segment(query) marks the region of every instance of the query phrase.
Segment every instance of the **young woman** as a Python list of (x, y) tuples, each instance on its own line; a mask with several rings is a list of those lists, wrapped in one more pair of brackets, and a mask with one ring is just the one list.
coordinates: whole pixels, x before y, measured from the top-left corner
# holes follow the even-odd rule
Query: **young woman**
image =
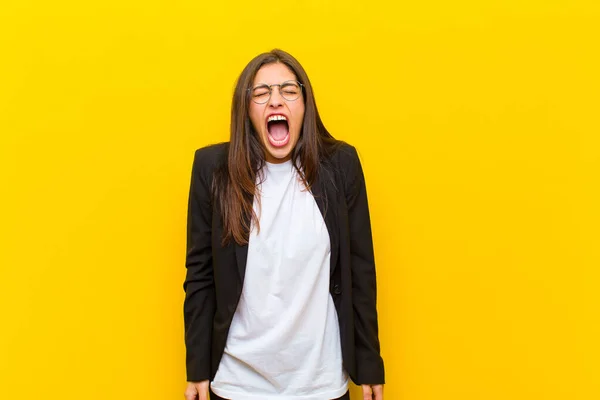
[(296, 59), (280, 49), (256, 56), (245, 68), (237, 81), (232, 104), (230, 141), (197, 149), (194, 158), (189, 198), (184, 313), (187, 374), (188, 385), (185, 394), (187, 400), (315, 400), (348, 399), (348, 378), (363, 387), (364, 399), (383, 400), (384, 368), (380, 352), (376, 303), (376, 281), (370, 221), (364, 177), (355, 148), (332, 137), (321, 121), (307, 74)]

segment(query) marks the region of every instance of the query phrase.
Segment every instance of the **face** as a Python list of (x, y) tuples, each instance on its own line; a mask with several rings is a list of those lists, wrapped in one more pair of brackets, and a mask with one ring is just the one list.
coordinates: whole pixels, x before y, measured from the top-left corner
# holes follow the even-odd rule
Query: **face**
[[(295, 100), (287, 100), (283, 97), (293, 98), (294, 87), (287, 87), (273, 86), (270, 98), (263, 104), (257, 104), (252, 98), (259, 101), (263, 101), (260, 95), (269, 92), (266, 88), (261, 91), (252, 91), (249, 109), (249, 116), (254, 127), (265, 150), (266, 161), (272, 163), (281, 163), (290, 159), (292, 151), (298, 141), (302, 127), (305, 109), (303, 94), (301, 88), (299, 97)], [(266, 64), (258, 70), (252, 85), (253, 89), (262, 84), (271, 85), (278, 85), (287, 81), (296, 81), (297, 77), (288, 67), (280, 63)]]

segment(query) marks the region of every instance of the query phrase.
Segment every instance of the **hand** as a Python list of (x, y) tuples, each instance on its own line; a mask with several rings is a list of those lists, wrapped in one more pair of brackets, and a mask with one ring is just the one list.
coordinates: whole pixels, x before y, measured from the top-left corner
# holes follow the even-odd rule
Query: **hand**
[(184, 394), (186, 400), (209, 400), (209, 380), (205, 380), (198, 382), (188, 382), (188, 384)]
[(363, 400), (383, 400), (383, 385), (379, 384), (380, 385), (361, 385), (362, 387), (363, 396)]

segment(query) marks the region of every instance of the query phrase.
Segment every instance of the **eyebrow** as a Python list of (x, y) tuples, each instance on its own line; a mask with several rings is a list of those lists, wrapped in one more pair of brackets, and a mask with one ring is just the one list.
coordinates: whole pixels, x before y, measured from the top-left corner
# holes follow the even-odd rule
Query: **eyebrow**
[(295, 79), (287, 79), (277, 83), (269, 84), (262, 82), (256, 84), (251, 87), (257, 87), (263, 85), (268, 86), (275, 85), (283, 83), (292, 81), (294, 82), (298, 81)]

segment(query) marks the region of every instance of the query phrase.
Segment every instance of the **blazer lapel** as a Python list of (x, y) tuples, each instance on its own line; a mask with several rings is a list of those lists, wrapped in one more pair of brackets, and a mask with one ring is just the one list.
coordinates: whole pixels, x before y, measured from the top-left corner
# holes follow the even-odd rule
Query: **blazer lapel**
[(235, 246), (235, 251), (238, 269), (242, 285), (244, 281), (246, 266), (248, 249), (248, 245), (240, 245), (236, 243)]
[[(232, 255), (237, 260), (235, 262), (242, 284), (244, 279), (248, 248), (248, 244), (240, 246), (231, 238), (231, 242), (220, 248), (228, 255), (226, 263), (230, 268), (234, 268)], [(215, 243), (220, 243), (224, 229), (219, 207), (213, 207), (213, 221), (217, 223), (213, 223), (213, 235), (219, 239)]]
[[(338, 213), (336, 189), (334, 184), (335, 180), (333, 178), (331, 183), (326, 181), (324, 174), (332, 174), (332, 172), (327, 171), (321, 166), (316, 178), (312, 186), (311, 190), (322, 216), (323, 216), (329, 234), (331, 251), (330, 262), (330, 275), (333, 275), (337, 261), (339, 249), (339, 240), (337, 214)], [(325, 195), (327, 200), (325, 202)]]
[[(234, 242), (235, 252), (236, 256), (237, 266), (242, 285), (244, 282), (248, 250), (248, 244), (242, 245), (237, 244), (237, 242)], [(246, 222), (250, 227), (250, 217), (246, 215)]]

